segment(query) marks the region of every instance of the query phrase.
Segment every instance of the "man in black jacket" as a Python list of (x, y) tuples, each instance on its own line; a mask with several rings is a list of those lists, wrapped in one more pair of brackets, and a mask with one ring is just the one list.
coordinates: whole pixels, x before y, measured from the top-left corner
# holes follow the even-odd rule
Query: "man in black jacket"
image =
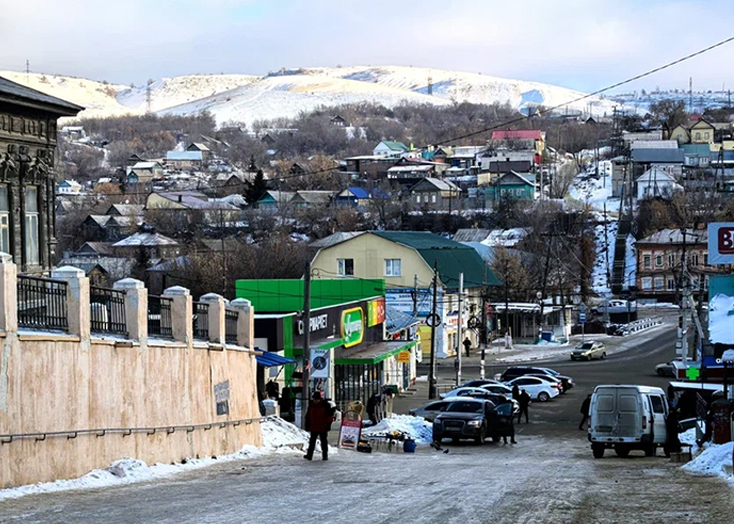
[(518, 415), (518, 422), (520, 424), (523, 413), (525, 414), (526, 423), (529, 423), (528, 414), (528, 407), (530, 403), (531, 399), (530, 395), (524, 390), (522, 390), (519, 396), (518, 400), (520, 409)]
[(579, 430), (584, 430), (584, 426), (589, 419), (590, 406), (591, 398), (592, 394), (589, 394), (583, 402), (580, 411), (583, 417), (579, 425)]

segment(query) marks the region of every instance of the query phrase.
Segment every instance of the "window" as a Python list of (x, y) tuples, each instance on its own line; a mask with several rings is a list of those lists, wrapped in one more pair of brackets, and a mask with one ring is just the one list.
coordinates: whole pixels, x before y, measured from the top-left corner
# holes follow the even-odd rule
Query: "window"
[(695, 139), (700, 139), (701, 137), (701, 136), (700, 132), (696, 132), (695, 135)]
[(658, 267), (662, 267), (663, 263), (663, 256), (661, 255), (656, 255), (655, 260), (655, 266)]
[(437, 195), (433, 194), (431, 196), (431, 201), (432, 203), (436, 203), (436, 196)]
[(401, 259), (385, 259), (385, 276), (392, 277), (397, 277), (401, 276)]
[(653, 412), (659, 414), (664, 414), (665, 412), (662, 398), (657, 395), (652, 395), (648, 398), (650, 398), (652, 404)]
[(643, 267), (646, 269), (650, 269), (651, 267), (651, 255), (644, 255), (643, 258)]
[(354, 259), (337, 259), (337, 272), (339, 276), (354, 276)]
[(705, 132), (704, 134), (704, 138), (707, 139), (709, 139), (710, 134), (708, 133), (710, 132)]
[(416, 195), (415, 198), (416, 203), (419, 204), (421, 201), (421, 199), (420, 195)]
[(668, 267), (670, 268), (674, 268), (675, 266), (675, 254), (669, 254), (668, 257)]
[(24, 194), (24, 198), (25, 229), (24, 233), (25, 247), (25, 262), (28, 264), (40, 264), (39, 253), (39, 224), (38, 201), (38, 191), (37, 187), (30, 186), (25, 188)]
[(667, 282), (667, 290), (672, 291), (674, 291), (676, 287), (674, 279), (668, 279)]
[(9, 227), (10, 217), (9, 212), (8, 189), (6, 185), (0, 185), (0, 252), (10, 254)]
[(664, 282), (664, 281), (663, 277), (655, 277), (654, 280), (654, 289), (657, 290), (663, 290)]
[(703, 262), (704, 266), (708, 266), (709, 265), (708, 260), (708, 255), (706, 252), (703, 256)]
[(699, 265), (699, 260), (697, 252), (690, 255), (690, 262), (689, 266), (693, 266), (694, 267)]

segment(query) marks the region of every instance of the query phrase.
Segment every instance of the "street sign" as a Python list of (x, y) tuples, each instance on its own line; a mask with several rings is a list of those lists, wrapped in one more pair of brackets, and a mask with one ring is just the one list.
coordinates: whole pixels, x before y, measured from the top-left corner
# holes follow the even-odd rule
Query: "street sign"
[(431, 313), (433, 314), (429, 314), (426, 318), (426, 324), (430, 327), (437, 327), (439, 326), (441, 322), (441, 318), (439, 315), (435, 314)]
[(579, 312), (578, 316), (579, 322), (579, 323), (583, 323), (582, 324), (586, 322), (586, 313), (584, 312)]
[(330, 375), (330, 349), (311, 349), (311, 361), (310, 374), (312, 379), (328, 379)]
[(397, 362), (400, 363), (410, 363), (411, 353), (410, 351), (401, 351), (397, 356)]

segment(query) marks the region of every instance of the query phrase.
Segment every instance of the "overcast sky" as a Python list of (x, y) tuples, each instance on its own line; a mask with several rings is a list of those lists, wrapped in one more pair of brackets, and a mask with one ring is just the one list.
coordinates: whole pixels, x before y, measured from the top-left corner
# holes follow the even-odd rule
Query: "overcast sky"
[[(261, 74), (284, 67), (355, 65), (409, 65), (474, 72), (502, 77), (546, 82), (589, 92), (683, 56), (734, 34), (734, 10), (729, 0), (450, 0), (135, 0), (0, 0), (0, 69), (23, 70), (27, 58), (32, 71), (80, 76), (123, 83), (142, 83), (149, 78), (196, 73), (234, 73)], [(687, 88), (689, 75), (694, 77), (694, 89), (734, 88), (734, 43), (622, 89)]]

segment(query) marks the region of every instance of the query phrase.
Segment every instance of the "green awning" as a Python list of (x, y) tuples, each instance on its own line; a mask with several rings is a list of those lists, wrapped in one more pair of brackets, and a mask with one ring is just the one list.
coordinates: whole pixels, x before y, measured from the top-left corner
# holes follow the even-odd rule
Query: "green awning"
[(410, 350), (418, 344), (418, 341), (399, 341), (397, 342), (383, 342), (372, 345), (348, 357), (335, 358), (335, 365), (375, 364), (381, 362), (392, 356), (396, 355), (401, 352)]

